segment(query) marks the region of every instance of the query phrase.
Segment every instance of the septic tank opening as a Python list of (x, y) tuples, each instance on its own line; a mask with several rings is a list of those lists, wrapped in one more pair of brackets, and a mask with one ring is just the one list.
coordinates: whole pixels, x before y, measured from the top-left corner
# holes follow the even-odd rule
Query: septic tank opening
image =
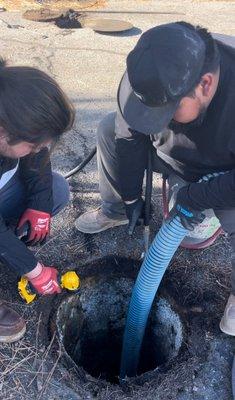
[[(96, 378), (103, 379), (113, 383), (118, 383), (120, 367), (122, 343), (127, 310), (134, 282), (133, 279), (119, 278), (111, 278), (105, 282), (103, 278), (98, 281), (89, 279), (83, 283), (80, 295), (74, 295), (64, 300), (57, 311), (56, 322), (60, 339), (66, 352), (78, 366), (83, 368), (86, 372)], [(168, 302), (164, 299), (157, 299), (152, 308), (143, 344), (139, 365), (138, 375), (155, 369), (159, 366), (170, 362), (178, 353), (182, 343), (182, 325), (179, 317), (172, 309)]]

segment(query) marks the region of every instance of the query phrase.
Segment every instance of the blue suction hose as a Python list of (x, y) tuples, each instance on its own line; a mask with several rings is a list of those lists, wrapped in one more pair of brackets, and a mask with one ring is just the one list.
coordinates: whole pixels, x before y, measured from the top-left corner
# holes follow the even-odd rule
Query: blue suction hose
[(186, 235), (187, 231), (181, 224), (179, 217), (176, 217), (169, 222), (164, 223), (154, 240), (146, 256), (139, 273), (133, 290), (128, 313), (124, 335), (121, 362), (120, 379), (125, 379), (126, 376), (131, 377), (136, 375), (141, 347), (149, 314), (154, 298), (164, 274), (175, 252), (183, 239)]
[[(138, 362), (142, 343), (148, 318), (154, 298), (164, 274), (174, 254), (182, 241), (188, 232), (182, 225), (178, 216), (169, 221), (165, 222), (156, 236), (144, 260), (140, 270), (133, 290), (128, 312), (124, 335), (121, 360), (120, 380), (124, 380), (127, 377), (132, 377), (137, 375)], [(219, 175), (219, 173), (215, 173), (203, 177), (202, 180), (208, 180)]]

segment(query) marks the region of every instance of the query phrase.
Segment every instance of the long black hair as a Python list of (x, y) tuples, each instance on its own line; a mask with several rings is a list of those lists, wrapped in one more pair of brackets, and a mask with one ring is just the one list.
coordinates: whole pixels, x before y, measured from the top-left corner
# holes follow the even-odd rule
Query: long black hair
[(65, 131), (70, 130), (74, 122), (75, 114), (74, 108), (56, 81), (44, 72), (38, 69), (26, 66), (8, 66), (4, 60), (0, 57), (0, 125), (6, 132), (9, 144), (12, 145), (24, 141), (37, 144), (43, 143), (49, 140), (53, 143), (56, 143), (60, 137)]

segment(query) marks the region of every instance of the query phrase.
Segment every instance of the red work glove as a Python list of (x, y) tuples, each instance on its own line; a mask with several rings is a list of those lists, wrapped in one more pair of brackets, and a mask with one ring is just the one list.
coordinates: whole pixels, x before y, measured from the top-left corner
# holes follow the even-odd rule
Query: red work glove
[(53, 267), (47, 267), (43, 265), (42, 267), (42, 271), (41, 272), (37, 277), (29, 279), (29, 281), (31, 284), (39, 294), (44, 295), (49, 295), (57, 293), (61, 293), (61, 289), (59, 285), (57, 277), (58, 273), (57, 269)]
[[(20, 239), (25, 243), (31, 246), (38, 244), (43, 244), (46, 240), (49, 235), (50, 231), (50, 223), (51, 217), (49, 213), (28, 208), (22, 215), (18, 223), (16, 230), (16, 234), (18, 237), (25, 235)], [(28, 234), (24, 235), (25, 231)]]

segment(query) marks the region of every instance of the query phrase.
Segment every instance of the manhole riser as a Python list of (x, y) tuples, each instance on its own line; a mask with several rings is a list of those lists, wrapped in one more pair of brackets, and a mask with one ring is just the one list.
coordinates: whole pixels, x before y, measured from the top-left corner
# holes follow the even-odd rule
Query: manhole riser
[[(117, 384), (120, 365), (122, 342), (127, 311), (128, 306), (134, 281), (126, 278), (110, 279), (105, 282), (104, 280), (83, 282), (80, 295), (73, 295), (63, 301), (57, 311), (56, 322), (59, 338), (67, 354), (79, 367), (83, 367), (86, 372), (96, 378), (103, 379)], [(182, 325), (179, 317), (171, 308), (168, 302), (164, 299), (159, 299), (153, 305), (147, 327), (141, 354), (138, 373), (142, 374), (172, 360), (178, 354), (183, 340)]]

